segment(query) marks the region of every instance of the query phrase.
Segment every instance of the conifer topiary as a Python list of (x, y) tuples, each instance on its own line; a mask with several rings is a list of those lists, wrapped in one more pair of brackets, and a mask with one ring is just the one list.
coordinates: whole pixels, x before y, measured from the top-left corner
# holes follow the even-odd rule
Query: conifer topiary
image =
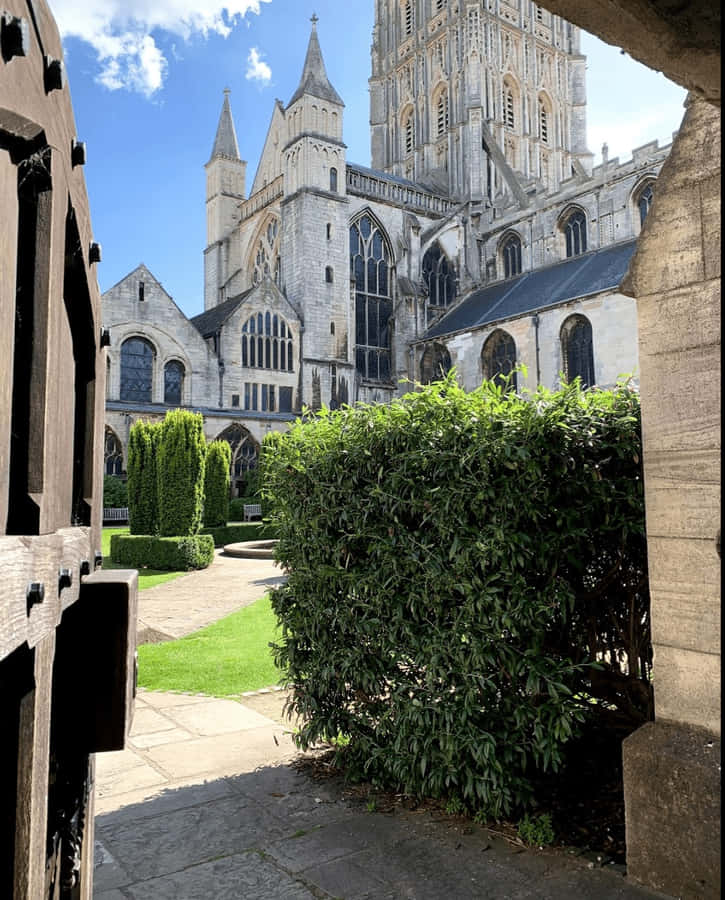
[(210, 442), (207, 448), (204, 497), (204, 526), (209, 527), (226, 526), (229, 518), (231, 450), (229, 443), (224, 440)]
[(206, 446), (203, 430), (203, 418), (200, 414), (178, 409), (168, 412), (162, 426), (157, 455), (157, 479), (159, 503), (159, 532), (161, 536), (184, 536), (197, 534), (202, 523)]
[(130, 533), (136, 535), (155, 535), (158, 530), (158, 508), (156, 462), (156, 441), (160, 426), (138, 420), (132, 427), (130, 431), (128, 448), (127, 483)]

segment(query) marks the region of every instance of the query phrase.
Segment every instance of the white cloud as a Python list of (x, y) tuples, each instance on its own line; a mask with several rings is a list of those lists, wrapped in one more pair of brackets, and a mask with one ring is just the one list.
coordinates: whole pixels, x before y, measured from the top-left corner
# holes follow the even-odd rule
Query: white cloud
[(207, 36), (213, 32), (224, 37), (249, 13), (259, 14), (261, 4), (272, 0), (155, 0), (154, 4), (145, 0), (96, 0), (92, 5), (86, 0), (54, 0), (53, 11), (63, 38), (72, 36), (87, 42), (95, 49), (100, 67), (97, 80), (111, 90), (125, 89), (151, 96), (162, 87), (169, 63), (156, 42), (152, 32), (161, 31), (187, 40), (194, 36)]
[(272, 75), (271, 69), (268, 64), (262, 61), (258, 48), (254, 47), (250, 50), (247, 62), (248, 66), (245, 76), (247, 80), (257, 81), (264, 85), (269, 85)]
[(595, 165), (601, 161), (601, 148), (603, 143), (607, 143), (609, 158), (619, 157), (621, 162), (630, 159), (634, 149), (657, 138), (661, 147), (671, 141), (674, 121), (679, 119), (681, 110), (677, 108), (673, 109), (672, 104), (663, 104), (659, 106), (652, 106), (645, 115), (639, 110), (621, 114), (614, 121), (603, 121), (598, 118), (593, 118), (588, 127), (588, 141), (590, 150), (595, 154)]

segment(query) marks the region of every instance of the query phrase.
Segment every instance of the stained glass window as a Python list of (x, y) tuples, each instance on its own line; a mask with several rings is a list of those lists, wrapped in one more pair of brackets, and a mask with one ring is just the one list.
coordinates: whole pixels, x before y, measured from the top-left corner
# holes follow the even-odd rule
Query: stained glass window
[(497, 329), (485, 342), (482, 352), (482, 368), (484, 380), (492, 380), (502, 385), (509, 391), (517, 391), (517, 374), (513, 371), (516, 365), (516, 347), (513, 337), (505, 331)]
[(185, 371), (183, 364), (178, 361), (171, 361), (165, 365), (164, 374), (164, 401), (167, 405), (180, 406), (182, 401), (182, 393)]
[(501, 251), (503, 261), (504, 277), (509, 278), (520, 274), (522, 270), (522, 246), (520, 237), (514, 234), (505, 239)]
[(587, 248), (587, 221), (585, 213), (581, 210), (577, 210), (570, 215), (564, 226), (564, 231), (566, 243), (566, 256), (568, 258), (580, 255), (586, 252)]
[(585, 316), (576, 315), (568, 318), (562, 327), (561, 334), (562, 354), (566, 379), (570, 382), (579, 376), (583, 388), (591, 387), (595, 382), (592, 331), (591, 324)]
[(152, 402), (152, 393), (154, 350), (151, 344), (143, 338), (130, 338), (124, 342), (121, 348), (121, 377), (120, 400), (128, 402)]
[(286, 322), (276, 314), (268, 312), (264, 315), (260, 314), (252, 315), (242, 327), (242, 368), (265, 368), (277, 371), (294, 372), (294, 363), (292, 333)]
[(390, 382), (391, 377), (391, 337), (390, 326), (393, 309), (390, 266), (391, 258), (387, 240), (380, 228), (370, 215), (365, 214), (350, 228), (351, 258), (351, 278), (354, 283), (355, 299), (356, 368), (363, 378), (374, 381)]
[(428, 305), (437, 308), (450, 306), (456, 299), (456, 270), (443, 251), (437, 240), (424, 255), (422, 266), (422, 273), (423, 281), (428, 291)]

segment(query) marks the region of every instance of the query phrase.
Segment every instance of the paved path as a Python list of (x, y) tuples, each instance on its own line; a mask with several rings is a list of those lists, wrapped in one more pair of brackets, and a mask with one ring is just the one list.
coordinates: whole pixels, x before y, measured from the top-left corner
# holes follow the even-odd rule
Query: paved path
[[(661, 896), (628, 883), (622, 875), (610, 869), (588, 868), (587, 861), (551, 851), (520, 851), (481, 828), (439, 815), (398, 810), (393, 813), (368, 812), (364, 805), (349, 803), (339, 782), (313, 780), (288, 765), (297, 755), (282, 713), (283, 692), (265, 692), (225, 701), (193, 695), (139, 691), (131, 738), (126, 751), (97, 755), (95, 887), (94, 900), (400, 900), (640, 900)], [(194, 574), (140, 594), (141, 615), (147, 628), (180, 635), (217, 618), (257, 597), (280, 572), (238, 559), (232, 567), (221, 557), (206, 573)]]
[(283, 572), (272, 560), (234, 559), (217, 550), (212, 564), (208, 569), (187, 574), (171, 581), (143, 591), (139, 594), (138, 627), (138, 643), (148, 643), (180, 637), (193, 632), (259, 599), (270, 589), (284, 580)]

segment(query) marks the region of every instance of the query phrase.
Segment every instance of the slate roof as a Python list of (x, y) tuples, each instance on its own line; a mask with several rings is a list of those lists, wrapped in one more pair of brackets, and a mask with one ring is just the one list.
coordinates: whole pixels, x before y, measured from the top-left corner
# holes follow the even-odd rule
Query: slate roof
[(424, 339), (430, 339), (457, 332), (470, 330), (493, 322), (533, 313), (538, 310), (603, 291), (618, 288), (627, 271), (636, 246), (636, 240), (631, 240), (588, 253), (544, 268), (538, 269), (475, 291), (433, 325), (425, 334)]
[(328, 78), (317, 34), (315, 20), (313, 25), (302, 75), (300, 83), (287, 108), (296, 102), (303, 94), (308, 94), (323, 100), (344, 106), (344, 102), (331, 84)]
[(204, 338), (208, 338), (218, 332), (221, 328), (251, 292), (251, 289), (243, 293), (194, 317), (190, 320)]
[(218, 157), (222, 157), (236, 160), (240, 159), (239, 149), (229, 101), (229, 89), (224, 90), (224, 100), (216, 134), (215, 140), (210, 159), (214, 159)]

